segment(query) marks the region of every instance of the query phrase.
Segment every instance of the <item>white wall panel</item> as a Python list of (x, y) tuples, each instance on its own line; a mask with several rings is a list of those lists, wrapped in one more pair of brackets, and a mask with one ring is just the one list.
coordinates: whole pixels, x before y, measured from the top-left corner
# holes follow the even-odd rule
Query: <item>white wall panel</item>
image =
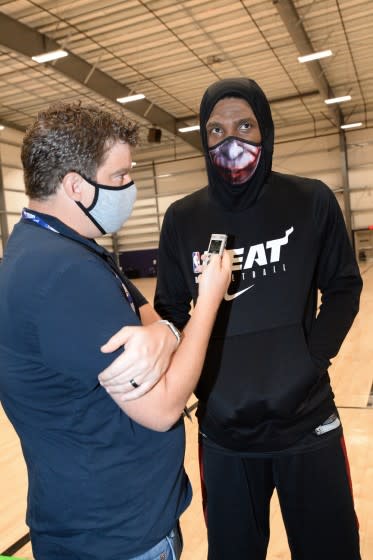
[[(170, 161), (143, 163), (133, 170), (133, 177), (138, 187), (138, 197), (131, 217), (118, 234), (119, 250), (128, 250), (135, 248), (153, 248), (158, 245), (159, 233), (165, 211), (172, 202), (204, 186), (207, 182), (203, 155)], [(317, 178), (323, 181), (334, 190), (342, 188), (341, 158), (338, 133), (323, 137), (278, 143), (275, 147), (273, 168), (280, 172)], [(364, 129), (346, 134), (348, 148), (349, 178), (351, 193), (352, 222), (354, 228), (363, 227), (373, 224), (373, 130)], [(27, 198), (23, 192), (23, 175), (20, 162), (20, 144), (22, 137), (21, 133), (8, 131), (4, 142), (4, 130), (0, 142), (6, 208), (8, 212), (20, 212), (22, 207), (27, 204)], [(8, 223), (10, 232), (19, 217), (8, 214)], [(112, 246), (111, 236), (107, 236), (99, 242), (111, 250)], [(337, 198), (342, 208), (344, 208), (343, 194), (337, 192)]]
[(9, 235), (13, 229), (14, 226), (18, 223), (20, 219), (20, 215), (8, 215), (8, 221)]
[(17, 167), (21, 169), (20, 146), (16, 144), (4, 142), (2, 145), (1, 155), (2, 157), (2, 165), (11, 165)]
[(20, 214), (23, 207), (28, 205), (28, 199), (24, 192), (20, 192), (8, 191), (5, 188), (5, 198), (6, 208), (7, 212), (17, 212)]
[(273, 167), (276, 171), (319, 179), (326, 183), (330, 188), (335, 189), (341, 187), (342, 178), (341, 177), (339, 144), (337, 135), (322, 138), (318, 138), (279, 144), (275, 148), (274, 163)]
[(206, 184), (206, 176), (203, 156), (172, 162), (156, 164), (156, 173), (157, 191), (160, 196), (164, 195), (177, 194), (184, 192), (190, 192), (202, 187)]
[(184, 196), (189, 193), (185, 192), (177, 196), (163, 196), (159, 197), (159, 211), (161, 215), (162, 216), (163, 216), (165, 212), (172, 202), (184, 197)]
[(11, 189), (18, 190), (24, 192), (23, 170), (9, 167), (3, 164), (3, 179), (4, 185), (6, 189)]

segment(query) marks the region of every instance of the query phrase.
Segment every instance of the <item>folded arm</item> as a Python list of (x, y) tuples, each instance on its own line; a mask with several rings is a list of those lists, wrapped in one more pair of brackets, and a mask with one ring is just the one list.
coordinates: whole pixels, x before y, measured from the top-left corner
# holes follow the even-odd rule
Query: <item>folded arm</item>
[[(120, 392), (111, 391), (110, 395), (128, 415), (139, 423), (158, 431), (166, 431), (178, 420), (184, 408), (198, 381), (202, 368), (209, 339), (219, 305), (229, 282), (231, 265), (229, 255), (225, 253), (222, 260), (219, 256), (214, 256), (200, 277), (199, 294), (192, 316), (184, 330), (181, 343), (172, 358), (169, 368), (153, 389), (139, 399), (123, 402)], [(114, 351), (122, 341), (118, 332), (105, 346), (106, 351)], [(105, 382), (109, 370), (105, 370), (99, 377), (101, 382)]]
[[(172, 356), (178, 345), (176, 337), (167, 326), (157, 322), (161, 319), (150, 304), (147, 303), (139, 308), (142, 327), (125, 326), (111, 340), (111, 344), (102, 346), (102, 352), (109, 352), (124, 346), (125, 352), (121, 353), (106, 370), (106, 374), (102, 379), (102, 383), (106, 388), (106, 382), (110, 382), (107, 389), (121, 394), (123, 401), (136, 399), (144, 395), (157, 383), (168, 367)], [(131, 384), (131, 380), (135, 381), (136, 388)]]

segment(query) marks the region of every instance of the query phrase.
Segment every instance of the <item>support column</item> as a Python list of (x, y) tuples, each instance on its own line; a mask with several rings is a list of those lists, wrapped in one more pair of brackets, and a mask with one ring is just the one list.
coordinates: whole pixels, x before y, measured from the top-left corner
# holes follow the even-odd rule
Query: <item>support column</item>
[(113, 233), (111, 237), (112, 237), (113, 253), (115, 261), (118, 267), (121, 269), (119, 254), (118, 234), (117, 233)]
[(340, 152), (341, 160), (342, 183), (344, 206), (345, 219), (347, 230), (352, 244), (353, 242), (351, 211), (350, 188), (349, 182), (348, 163), (348, 159), (347, 146), (345, 132), (342, 130), (340, 130), (339, 135)]
[(6, 210), (5, 197), (3, 177), (1, 157), (1, 144), (0, 147), (0, 228), (1, 238), (3, 251), (4, 253), (5, 248), (9, 235), (8, 224)]
[(156, 205), (157, 220), (158, 228), (158, 233), (160, 234), (161, 228), (160, 217), (159, 204), (158, 195), (159, 197), (158, 190), (157, 176), (156, 173), (157, 173), (156, 168), (155, 162), (156, 161), (152, 160), (152, 164), (153, 180), (155, 199)]

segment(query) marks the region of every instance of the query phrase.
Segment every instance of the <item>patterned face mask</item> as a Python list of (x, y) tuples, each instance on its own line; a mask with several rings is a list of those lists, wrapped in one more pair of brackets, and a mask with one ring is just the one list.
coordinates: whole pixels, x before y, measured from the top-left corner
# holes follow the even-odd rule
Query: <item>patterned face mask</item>
[(237, 137), (229, 136), (219, 143), (209, 149), (209, 154), (213, 164), (225, 180), (232, 184), (242, 184), (248, 181), (253, 175), (258, 165), (262, 149), (261, 144), (252, 143)]

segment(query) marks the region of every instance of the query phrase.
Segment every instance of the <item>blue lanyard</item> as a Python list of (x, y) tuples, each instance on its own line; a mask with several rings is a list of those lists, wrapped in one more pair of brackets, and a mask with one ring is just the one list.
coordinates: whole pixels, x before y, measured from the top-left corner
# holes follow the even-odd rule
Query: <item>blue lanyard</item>
[(41, 227), (48, 230), (52, 231), (56, 233), (60, 233), (56, 229), (51, 226), (41, 218), (23, 208), (22, 213), (22, 218), (31, 221)]
[[(122, 288), (122, 292), (129, 304), (132, 310), (137, 314), (135, 305), (132, 297), (127, 287), (122, 279), (119, 275), (116, 269), (117, 268), (114, 261), (110, 255), (102, 255), (102, 257), (109, 266), (112, 272), (120, 283)], [(25, 209), (22, 209), (22, 218), (26, 220), (30, 221), (43, 228), (58, 234), (60, 234), (60, 232), (51, 226), (40, 217), (32, 213)], [(87, 247), (88, 250), (94, 250)]]
[(110, 261), (108, 260), (106, 261), (109, 265), (113, 273), (120, 283), (122, 288), (123, 293), (133, 311), (137, 314), (135, 305), (132, 296), (124, 282), (117, 272), (115, 264), (110, 257)]

